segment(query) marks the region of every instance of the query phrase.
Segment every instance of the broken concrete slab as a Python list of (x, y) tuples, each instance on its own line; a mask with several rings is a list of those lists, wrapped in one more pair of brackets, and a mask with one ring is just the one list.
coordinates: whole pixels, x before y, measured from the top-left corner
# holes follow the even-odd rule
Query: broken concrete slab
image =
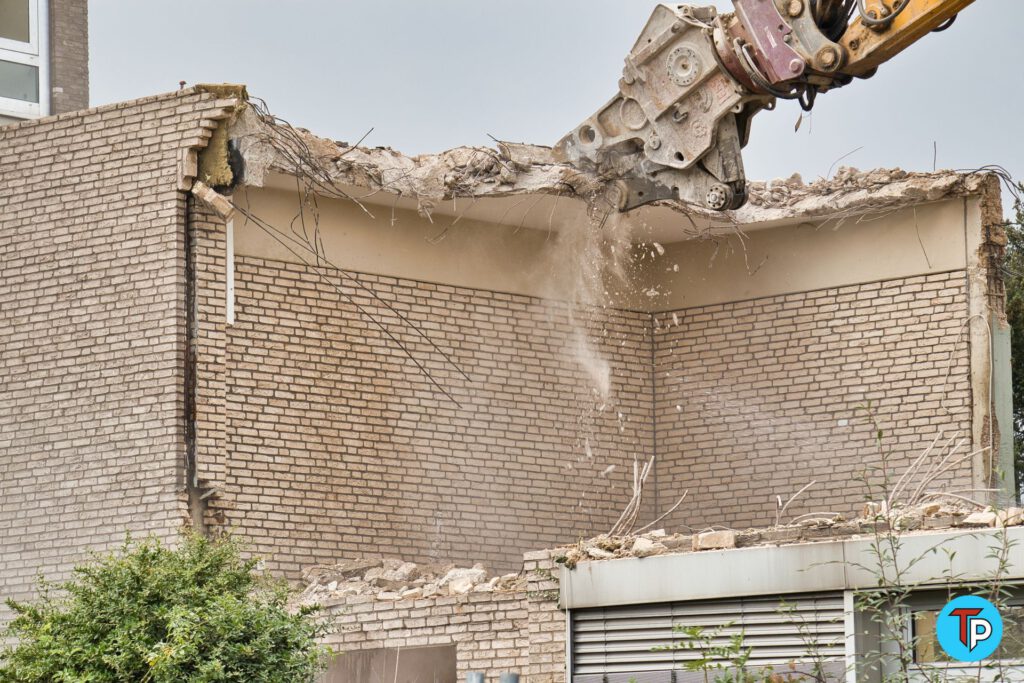
[(645, 557), (662, 553), (667, 550), (666, 546), (651, 539), (644, 537), (638, 537), (632, 545), (632, 554), (637, 557)]
[[(440, 153), (408, 156), (386, 147), (368, 148), (332, 141), (283, 123), (251, 104), (231, 124), (230, 136), (245, 162), (244, 183), (261, 187), (273, 172), (310, 178), (313, 192), (372, 203), (387, 203), (373, 196), (379, 193), (416, 200), (419, 211), (428, 217), (438, 202), (456, 199), (476, 199), (531, 195), (552, 195), (592, 202), (601, 196), (610, 179), (555, 161), (550, 147), (501, 141), (497, 147), (458, 147)], [(748, 184), (748, 204), (735, 211), (720, 213), (670, 200), (653, 204), (724, 226), (880, 212), (950, 197), (977, 194), (990, 175), (949, 171), (922, 173), (885, 168), (866, 172), (842, 166), (834, 176), (806, 183), (798, 176)]]
[(381, 567), (382, 559), (364, 558), (343, 560), (334, 565), (310, 567), (303, 571), (303, 579), (307, 582), (315, 582), (326, 585), (332, 582), (340, 582), (355, 577), (362, 577), (368, 570)]
[(963, 520), (959, 525), (966, 527), (991, 527), (996, 525), (997, 517), (995, 512), (990, 510), (985, 510), (972, 513)]
[(693, 550), (697, 551), (736, 548), (737, 536), (736, 531), (732, 530), (716, 530), (714, 531), (709, 531), (698, 534), (693, 537)]

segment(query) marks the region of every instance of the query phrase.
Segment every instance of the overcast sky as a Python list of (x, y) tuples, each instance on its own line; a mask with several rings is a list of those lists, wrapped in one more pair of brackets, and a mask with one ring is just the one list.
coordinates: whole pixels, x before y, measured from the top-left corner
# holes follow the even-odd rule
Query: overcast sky
[[(373, 127), (365, 144), (390, 146), (407, 153), (432, 152), (455, 146), (489, 144), (488, 133), (500, 139), (552, 144), (614, 94), (624, 58), (656, 3), (643, 0), (254, 0), (90, 0), (91, 102), (96, 105), (177, 89), (178, 82), (243, 82), (277, 114), (322, 136), (353, 142)], [(811, 118), (794, 133), (800, 107), (790, 101), (757, 116), (745, 155), (748, 178), (763, 179), (801, 173), (807, 181), (826, 175), (837, 161), (862, 168), (898, 166), (931, 171), (936, 143), (938, 168), (972, 168), (997, 163), (1024, 179), (1024, 143), (1021, 135), (1024, 46), (1024, 0), (976, 0), (949, 31), (928, 36), (882, 68), (875, 77), (820, 97)]]

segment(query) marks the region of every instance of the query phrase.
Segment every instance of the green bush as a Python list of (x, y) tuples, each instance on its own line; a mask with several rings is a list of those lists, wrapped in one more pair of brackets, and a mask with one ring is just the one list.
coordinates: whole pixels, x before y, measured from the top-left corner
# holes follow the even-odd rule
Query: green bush
[(40, 595), (34, 603), (7, 602), (16, 615), (4, 636), (14, 642), (0, 653), (0, 681), (15, 683), (191, 682), (200, 683), (227, 681), (277, 683), (299, 683), (313, 680), (326, 661), (327, 651), (315, 642), (323, 630), (308, 610), (293, 614), (286, 611), (287, 586), (266, 580), (255, 571), (255, 561), (242, 559), (238, 544), (229, 538), (214, 540), (189, 533), (177, 549), (169, 549), (153, 538), (135, 544), (129, 539), (117, 553), (94, 556), (93, 560), (75, 569), (72, 580), (59, 586), (40, 581)]

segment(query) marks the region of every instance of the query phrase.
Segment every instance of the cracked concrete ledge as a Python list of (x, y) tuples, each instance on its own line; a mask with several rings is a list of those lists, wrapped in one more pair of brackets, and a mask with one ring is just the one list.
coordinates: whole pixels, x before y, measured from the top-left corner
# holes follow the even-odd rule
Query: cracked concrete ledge
[(751, 182), (748, 186), (750, 197), (747, 205), (732, 213), (732, 217), (737, 223), (746, 224), (806, 217), (818, 217), (872, 213), (954, 197), (977, 196), (984, 194), (991, 174), (980, 172), (939, 171), (935, 172), (908, 172), (901, 169), (880, 169), (865, 171), (841, 166), (835, 176), (829, 179), (820, 179), (806, 185), (797, 174), (788, 179), (765, 182)]
[[(458, 198), (480, 198), (538, 194), (569, 196), (592, 202), (604, 188), (603, 178), (555, 161), (549, 148), (535, 145), (501, 142), (497, 148), (460, 147), (437, 153), (410, 157), (391, 149), (351, 146), (316, 136), (306, 130), (289, 127), (254, 107), (248, 107), (234, 122), (230, 133), (245, 161), (245, 184), (262, 187), (269, 172), (313, 176), (320, 186), (365, 188), (369, 193), (360, 196), (370, 201), (376, 192), (416, 199), (422, 211), (428, 212), (436, 202)], [(749, 203), (740, 209), (723, 214), (678, 202), (661, 202), (660, 206), (717, 223), (742, 225), (816, 217), (848, 216), (879, 212), (951, 197), (980, 195), (990, 174), (947, 171), (921, 173), (892, 169), (862, 171), (842, 166), (833, 178), (804, 183), (797, 174), (787, 179), (749, 183)]]

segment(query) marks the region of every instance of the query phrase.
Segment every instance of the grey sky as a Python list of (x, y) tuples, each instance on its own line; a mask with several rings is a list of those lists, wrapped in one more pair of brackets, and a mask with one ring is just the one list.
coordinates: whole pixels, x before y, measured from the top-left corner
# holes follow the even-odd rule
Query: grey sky
[[(244, 82), (279, 115), (324, 136), (352, 142), (374, 127), (365, 144), (390, 146), (407, 153), (430, 152), (465, 144), (489, 144), (488, 132), (501, 139), (551, 144), (605, 102), (615, 91), (623, 59), (656, 3), (645, 0), (427, 0), (188, 0), (162, 1), (90, 0), (92, 104), (101, 104), (176, 89), (178, 82)], [(977, 0), (949, 31), (927, 37), (882, 68), (876, 76), (819, 98), (812, 118), (794, 133), (799, 107), (790, 101), (758, 116), (745, 156), (748, 176), (757, 179), (802, 174), (807, 181), (826, 174), (838, 158), (860, 148), (840, 163), (865, 168), (891, 166), (930, 171), (936, 142), (938, 168), (970, 168), (997, 163), (1024, 179), (1024, 146), (1019, 125), (1024, 107), (1022, 87), (1024, 4), (1021, 0)]]

